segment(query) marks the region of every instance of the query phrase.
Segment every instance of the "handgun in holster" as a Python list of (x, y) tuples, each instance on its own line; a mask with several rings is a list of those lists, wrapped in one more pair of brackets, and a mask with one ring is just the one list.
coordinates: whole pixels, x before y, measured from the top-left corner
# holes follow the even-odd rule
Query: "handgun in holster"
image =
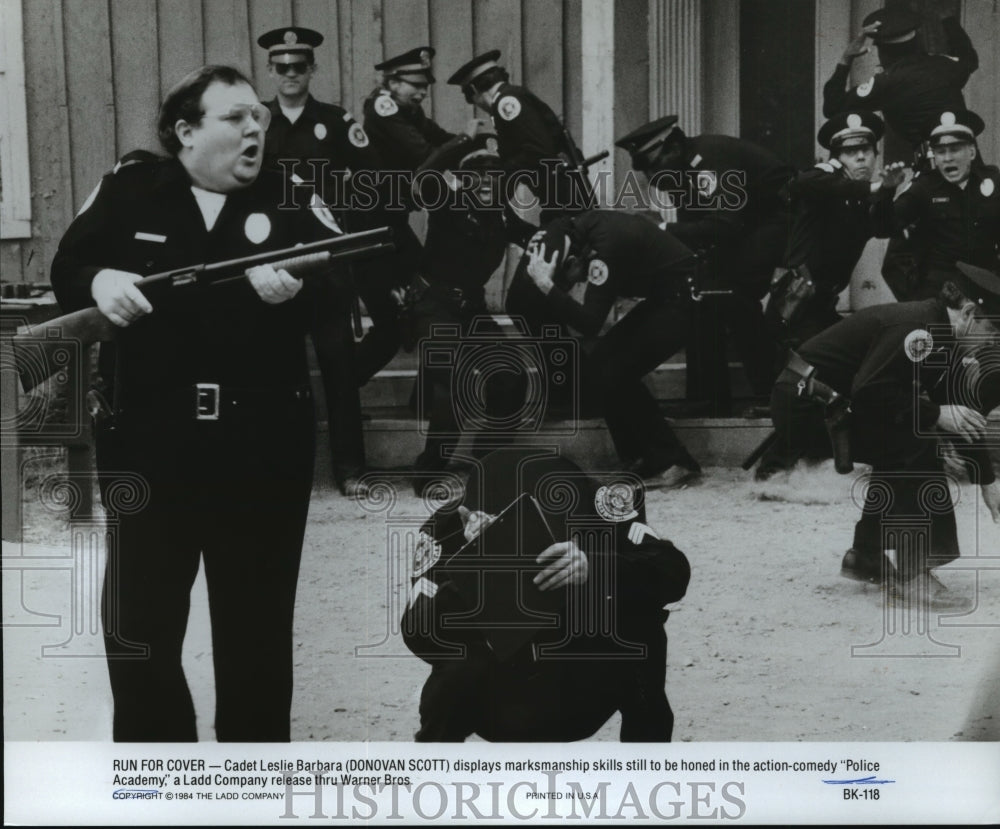
[(772, 278), (765, 318), (780, 331), (786, 331), (798, 320), (810, 299), (816, 294), (816, 289), (808, 268), (804, 263), (794, 267), (777, 269)]
[(799, 377), (796, 387), (798, 396), (822, 404), (824, 408), (824, 422), (831, 444), (836, 471), (841, 474), (849, 474), (854, 468), (851, 458), (849, 428), (850, 400), (839, 393), (815, 377), (816, 369), (793, 350), (791, 350), (786, 368)]

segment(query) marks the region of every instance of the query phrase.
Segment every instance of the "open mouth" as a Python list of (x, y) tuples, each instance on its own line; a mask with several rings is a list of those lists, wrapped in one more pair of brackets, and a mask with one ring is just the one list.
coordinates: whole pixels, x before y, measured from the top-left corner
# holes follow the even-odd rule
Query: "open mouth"
[(256, 160), (260, 152), (260, 148), (259, 145), (253, 144), (246, 147), (241, 154), (241, 158), (245, 159), (252, 162)]
[(944, 175), (951, 176), (955, 175), (959, 172), (957, 166), (951, 165), (947, 165), (942, 167), (942, 171)]

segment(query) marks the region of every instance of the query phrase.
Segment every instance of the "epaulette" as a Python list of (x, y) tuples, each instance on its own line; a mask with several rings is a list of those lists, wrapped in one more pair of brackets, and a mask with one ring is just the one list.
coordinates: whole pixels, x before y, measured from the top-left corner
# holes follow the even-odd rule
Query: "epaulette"
[(154, 163), (158, 163), (166, 160), (165, 157), (147, 150), (139, 149), (128, 152), (122, 156), (114, 166), (111, 172), (117, 175), (121, 170), (133, 166)]
[(817, 163), (814, 167), (828, 173), (833, 173), (842, 168), (842, 164), (835, 158), (832, 158), (827, 161)]

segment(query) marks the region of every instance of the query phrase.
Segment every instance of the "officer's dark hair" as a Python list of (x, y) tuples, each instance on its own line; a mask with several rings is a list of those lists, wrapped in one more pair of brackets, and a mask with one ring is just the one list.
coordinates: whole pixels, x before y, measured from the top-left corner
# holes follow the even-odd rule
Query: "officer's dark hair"
[(206, 65), (188, 74), (169, 90), (161, 106), (158, 121), (158, 135), (160, 143), (170, 155), (175, 156), (179, 153), (182, 146), (175, 132), (175, 125), (181, 119), (192, 125), (200, 124), (204, 113), (202, 97), (206, 89), (215, 81), (231, 86), (242, 84), (253, 86), (250, 80), (236, 68), (224, 65)]
[(483, 92), (488, 90), (497, 83), (501, 82), (505, 83), (509, 81), (509, 74), (505, 68), (501, 66), (494, 66), (482, 73), (469, 82), (468, 86), (470, 86), (477, 92)]

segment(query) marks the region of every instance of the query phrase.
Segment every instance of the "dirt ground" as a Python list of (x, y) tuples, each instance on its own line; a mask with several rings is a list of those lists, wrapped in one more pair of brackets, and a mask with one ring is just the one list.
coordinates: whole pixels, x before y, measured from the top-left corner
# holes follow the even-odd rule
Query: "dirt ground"
[[(711, 468), (699, 483), (681, 491), (651, 493), (647, 500), (648, 523), (687, 554), (693, 574), (687, 596), (670, 608), (667, 689), (676, 716), (675, 741), (931, 741), (1000, 739), (1000, 528), (991, 523), (973, 486), (954, 489), (963, 557), (938, 573), (945, 585), (973, 600), (973, 610), (958, 616), (922, 615), (885, 603), (880, 590), (839, 577), (840, 558), (850, 542), (857, 511), (850, 497), (855, 478), (837, 476), (828, 463), (759, 485), (741, 470)], [(417, 727), (417, 699), (429, 667), (407, 652), (394, 628), (406, 596), (398, 583), (401, 572), (386, 556), (386, 525), (424, 517), (427, 507), (401, 483), (396, 499), (365, 507), (324, 488), (314, 492), (298, 590), (293, 740), (408, 741)], [(12, 569), (10, 556), (66, 556), (70, 527), (35, 504), (26, 505), (27, 545), (4, 545), (4, 720), (7, 740), (110, 740), (110, 696), (93, 610), (86, 596), (72, 604), (68, 569), (43, 569), (37, 558), (29, 569)], [(185, 664), (198, 713), (201, 739), (213, 739), (212, 666), (205, 587), (198, 578), (185, 648)], [(615, 717), (593, 739), (617, 740)], [(41, 650), (69, 639), (75, 656)], [(92, 583), (100, 568), (78, 567)]]

